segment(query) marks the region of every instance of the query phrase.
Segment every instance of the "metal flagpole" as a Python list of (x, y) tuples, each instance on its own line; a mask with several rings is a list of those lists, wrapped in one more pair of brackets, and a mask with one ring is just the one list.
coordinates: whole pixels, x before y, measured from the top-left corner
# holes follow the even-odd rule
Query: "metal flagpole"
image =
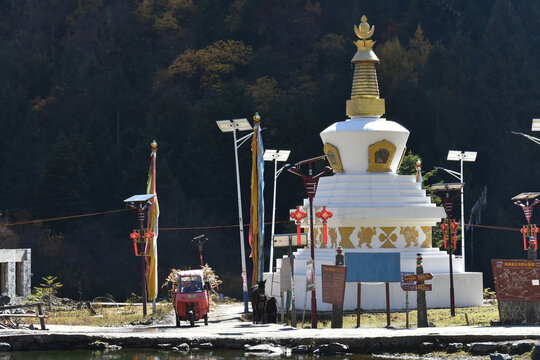
[(270, 250), (269, 271), (271, 273), (273, 273), (273, 257), (274, 247), (273, 240), (275, 233), (275, 223), (276, 201), (276, 196), (277, 174), (277, 158), (275, 158), (274, 161), (274, 179), (273, 200), (273, 207), (272, 224), (271, 231)]
[[(464, 211), (464, 190), (462, 187), (461, 192), (461, 237), (462, 235), (461, 242), (461, 251), (462, 255), (463, 271), (465, 271), (466, 262), (465, 259), (465, 232)], [(460, 162), (460, 182), (463, 183), (463, 161), (464, 163), (463, 157), (461, 157)]]

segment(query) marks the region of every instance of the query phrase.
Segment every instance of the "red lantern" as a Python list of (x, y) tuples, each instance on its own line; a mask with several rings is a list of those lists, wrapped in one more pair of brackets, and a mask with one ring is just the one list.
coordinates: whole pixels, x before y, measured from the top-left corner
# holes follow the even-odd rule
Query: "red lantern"
[(307, 217), (307, 213), (301, 210), (300, 211), (300, 206), (297, 206), (297, 209), (293, 212), (290, 213), (290, 217), (294, 220), (295, 220), (297, 227), (297, 244), (300, 245), (301, 243), (301, 229), (300, 225), (302, 220), (303, 219)]
[(454, 248), (456, 248), (456, 230), (458, 229), (459, 225), (454, 219), (453, 221), (450, 225), (451, 231), (453, 232), (454, 236)]
[(130, 237), (133, 241), (135, 256), (139, 256), (138, 255), (137, 243), (140, 236), (137, 230), (133, 230), (133, 231), (130, 235)]
[(526, 239), (528, 235), (528, 229), (526, 225), (523, 225), (522, 229), (520, 231), (523, 235), (524, 246), (524, 250), (527, 250), (527, 241)]
[(440, 226), (443, 232), (444, 244), (445, 250), (447, 247), (446, 238), (446, 234), (448, 229), (448, 225), (447, 225), (446, 221), (442, 221), (444, 222)]
[(322, 220), (323, 224), (323, 238), (324, 244), (327, 244), (327, 220), (333, 216), (333, 212), (326, 210), (326, 206), (323, 206), (323, 210), (316, 212), (316, 216)]

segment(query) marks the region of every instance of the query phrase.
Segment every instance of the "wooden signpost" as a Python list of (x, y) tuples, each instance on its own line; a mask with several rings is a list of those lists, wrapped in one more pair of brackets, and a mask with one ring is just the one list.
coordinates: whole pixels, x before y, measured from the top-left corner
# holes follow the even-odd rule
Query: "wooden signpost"
[(430, 273), (423, 273), (421, 274), (406, 275), (403, 277), (404, 281), (405, 282), (409, 282), (422, 281), (429, 280), (433, 279), (433, 275)]
[(402, 290), (407, 291), (432, 291), (432, 285), (430, 284), (404, 284), (402, 285), (401, 286)]
[[(432, 291), (432, 284), (424, 284), (424, 281), (433, 279), (433, 275), (430, 273), (423, 273), (422, 256), (418, 252), (416, 260), (417, 263), (416, 274), (403, 274), (401, 286), (402, 290), (407, 291), (417, 291), (417, 323), (418, 327), (428, 327), (427, 316), (427, 308), (425, 298), (425, 291)], [(408, 307), (407, 309), (407, 328), (408, 326)]]

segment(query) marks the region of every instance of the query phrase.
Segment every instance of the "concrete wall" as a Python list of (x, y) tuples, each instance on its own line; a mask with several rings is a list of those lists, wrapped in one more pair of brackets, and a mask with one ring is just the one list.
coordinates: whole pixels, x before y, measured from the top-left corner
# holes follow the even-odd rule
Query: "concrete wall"
[(0, 295), (9, 296), (12, 304), (24, 301), (31, 292), (31, 249), (0, 249), (0, 264), (5, 264), (1, 266), (0, 276), (3, 276), (3, 283), (5, 284), (5, 288), (1, 290), (3, 294)]

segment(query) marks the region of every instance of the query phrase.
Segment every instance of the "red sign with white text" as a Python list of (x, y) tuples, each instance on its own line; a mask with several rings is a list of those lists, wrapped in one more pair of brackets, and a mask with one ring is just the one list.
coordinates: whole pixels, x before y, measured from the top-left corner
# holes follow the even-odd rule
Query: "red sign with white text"
[(498, 301), (513, 301), (540, 302), (540, 260), (503, 260), (491, 259), (496, 292)]

